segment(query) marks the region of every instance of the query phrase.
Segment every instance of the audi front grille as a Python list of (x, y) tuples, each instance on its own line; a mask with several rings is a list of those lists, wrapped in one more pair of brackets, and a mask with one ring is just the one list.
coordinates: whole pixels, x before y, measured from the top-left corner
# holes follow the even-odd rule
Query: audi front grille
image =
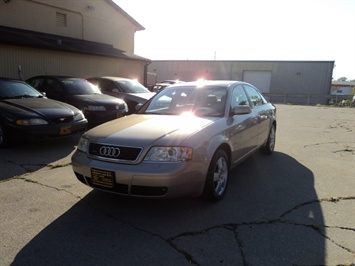
[(111, 161), (128, 161), (133, 162), (137, 160), (139, 156), (142, 151), (142, 148), (136, 147), (117, 146), (111, 145), (92, 143), (90, 143), (89, 148), (89, 155), (99, 158)]

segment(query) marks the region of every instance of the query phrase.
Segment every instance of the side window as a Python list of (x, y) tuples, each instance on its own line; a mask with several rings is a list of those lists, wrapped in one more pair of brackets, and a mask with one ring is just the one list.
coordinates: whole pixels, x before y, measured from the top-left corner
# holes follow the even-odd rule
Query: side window
[(63, 93), (63, 90), (59, 83), (55, 80), (51, 79), (47, 79), (46, 82), (45, 91), (46, 93), (55, 94), (59, 94)]
[(88, 81), (93, 84), (93, 85), (98, 86), (99, 78), (88, 78), (87, 81)]
[(265, 104), (266, 102), (265, 100), (261, 95), (254, 87), (247, 85), (243, 85), (254, 107), (255, 106), (259, 106)]
[(231, 103), (231, 108), (233, 108), (237, 106), (249, 105), (248, 99), (242, 86), (240, 85), (238, 85), (233, 89)]
[(101, 79), (99, 83), (99, 87), (103, 93), (108, 92), (112, 92), (113, 89), (117, 89), (117, 87), (114, 82), (110, 81), (111, 80)]
[(40, 78), (42, 79), (34, 79), (30, 81), (29, 80), (29, 85), (30, 85), (40, 91), (42, 90), (42, 86), (43, 82), (44, 79)]

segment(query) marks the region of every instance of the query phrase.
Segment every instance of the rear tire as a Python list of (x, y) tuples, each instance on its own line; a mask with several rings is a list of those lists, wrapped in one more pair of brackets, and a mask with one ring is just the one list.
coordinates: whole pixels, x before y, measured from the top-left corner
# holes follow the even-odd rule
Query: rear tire
[(276, 129), (275, 124), (272, 124), (271, 128), (270, 129), (267, 141), (264, 146), (261, 147), (260, 151), (264, 154), (272, 154), (274, 150), (275, 146), (276, 138)]
[(203, 193), (203, 197), (208, 200), (216, 202), (222, 199), (225, 194), (227, 188), (229, 173), (229, 160), (227, 155), (224, 150), (218, 150), (214, 155), (211, 161), (208, 171), (206, 179)]

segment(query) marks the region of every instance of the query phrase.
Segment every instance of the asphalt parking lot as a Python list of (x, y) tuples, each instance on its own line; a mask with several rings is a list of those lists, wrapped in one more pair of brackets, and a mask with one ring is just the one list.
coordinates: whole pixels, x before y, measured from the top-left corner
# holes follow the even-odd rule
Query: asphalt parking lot
[(0, 150), (0, 265), (355, 265), (355, 108), (340, 108), (305, 106), (278, 105), (278, 124), (275, 154), (268, 156), (256, 154), (233, 170), (226, 197), (215, 205), (198, 198), (167, 200), (132, 199), (95, 191), (76, 180), (70, 165), (70, 158), (79, 137), (73, 137), (65, 140), (23, 145)]

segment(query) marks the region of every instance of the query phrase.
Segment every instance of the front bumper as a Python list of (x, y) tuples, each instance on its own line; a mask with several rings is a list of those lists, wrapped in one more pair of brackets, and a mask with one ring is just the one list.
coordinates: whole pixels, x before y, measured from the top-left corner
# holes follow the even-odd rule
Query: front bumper
[(106, 122), (122, 117), (126, 115), (126, 111), (124, 110), (119, 110), (115, 111), (107, 111), (103, 112), (97, 111), (84, 111), (84, 114), (88, 121), (88, 127), (91, 128)]
[[(119, 164), (96, 160), (88, 158), (86, 154), (77, 150), (72, 157), (72, 168), (78, 180), (87, 185), (96, 189), (103, 190), (122, 195), (141, 197), (166, 198), (172, 198), (188, 196), (198, 196), (202, 194), (205, 182), (206, 174), (201, 166), (190, 162), (171, 162), (161, 163), (143, 162), (135, 165), (129, 164)], [(113, 187), (107, 187), (93, 184), (92, 173), (92, 169), (99, 169), (113, 173), (114, 178)]]
[(7, 125), (7, 129), (11, 138), (16, 140), (16, 138), (23, 138), (31, 140), (43, 140), (61, 138), (83, 133), (87, 128), (87, 119), (82, 120), (75, 123), (56, 125), (31, 126)]

